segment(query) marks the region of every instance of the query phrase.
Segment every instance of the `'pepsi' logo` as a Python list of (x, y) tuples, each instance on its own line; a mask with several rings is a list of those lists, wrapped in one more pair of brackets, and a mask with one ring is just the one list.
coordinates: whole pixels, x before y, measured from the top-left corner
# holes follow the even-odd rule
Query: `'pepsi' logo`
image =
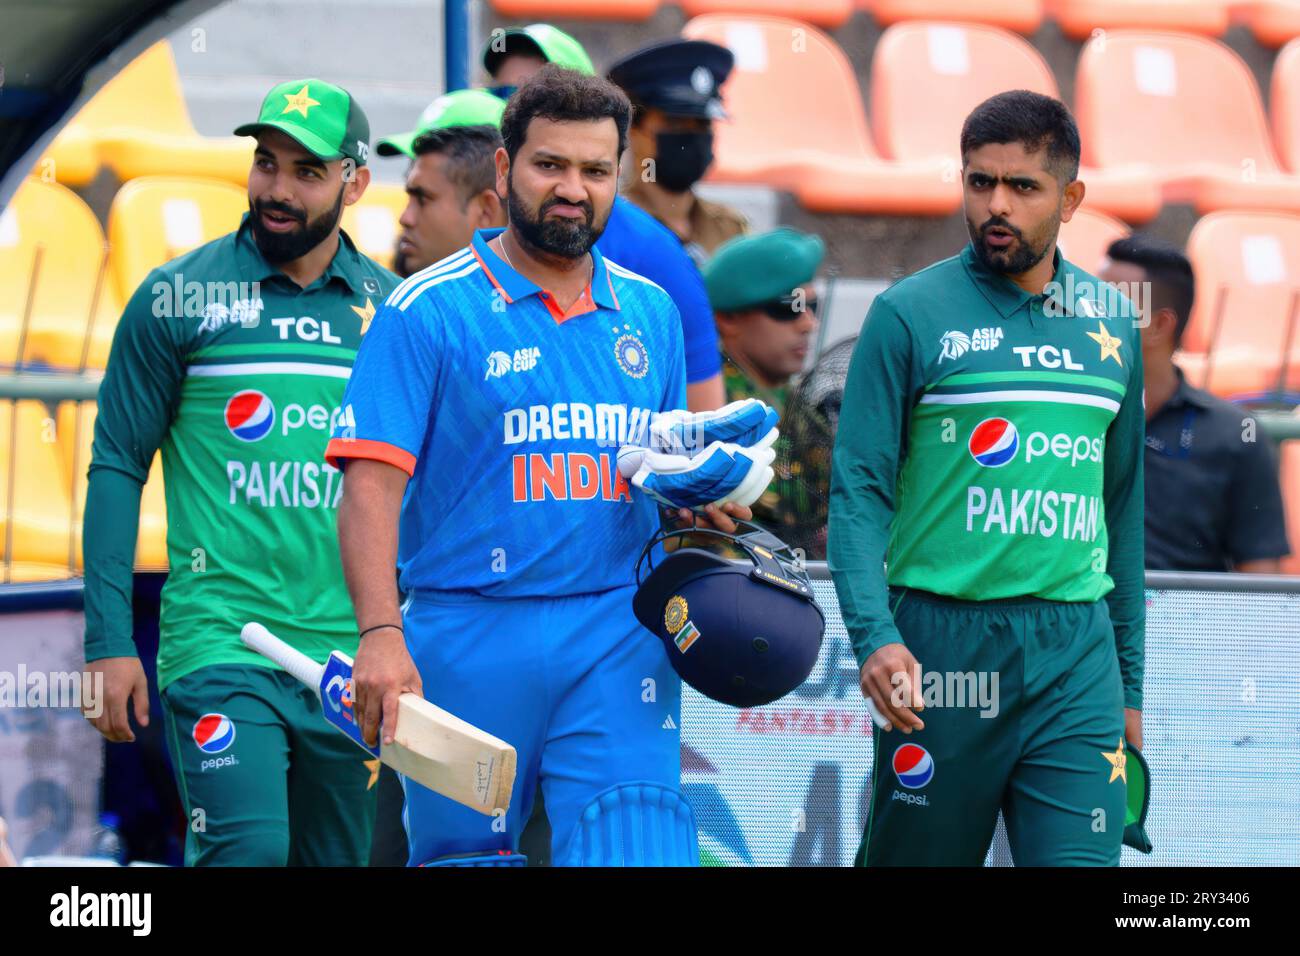
[(990, 418), (983, 421), (972, 431), (968, 444), (969, 451), (976, 462), (985, 467), (1001, 467), (1014, 459), (1018, 451), (1019, 443), (1018, 431), (1013, 423), (1003, 418)]
[(228, 401), (225, 407), (225, 421), (228, 428), (235, 437), (246, 442), (258, 441), (271, 431), (275, 421), (275, 408), (271, 400), (264, 394), (256, 390), (244, 390), (233, 395)]
[(231, 746), (235, 738), (235, 725), (225, 714), (209, 713), (201, 717), (193, 727), (193, 738), (200, 751), (209, 754), (215, 754), (223, 752)]
[(908, 743), (900, 746), (895, 752), (892, 759), (893, 769), (901, 785), (909, 789), (921, 789), (930, 782), (934, 774), (934, 762), (930, 754), (922, 747), (916, 744)]

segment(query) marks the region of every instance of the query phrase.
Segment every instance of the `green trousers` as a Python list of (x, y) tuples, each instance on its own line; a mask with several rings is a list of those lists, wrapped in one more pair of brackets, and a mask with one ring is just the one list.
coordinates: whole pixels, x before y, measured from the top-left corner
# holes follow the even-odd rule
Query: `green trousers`
[(379, 764), (323, 719), (317, 695), (285, 672), (257, 666), (213, 664), (173, 681), (162, 693), (167, 738), (181, 797), (189, 818), (185, 858), (187, 865), (282, 866), (366, 866), (375, 811), (374, 783)]
[(985, 602), (955, 601), (912, 589), (891, 589), (891, 605), (901, 637), (920, 665), (927, 706), (919, 713), (926, 729), (910, 733), (876, 731), (870, 813), (856, 861), (858, 865), (982, 865), (1001, 809), (1014, 861), (1020, 866), (1117, 865), (1124, 825), (1126, 785), (1122, 776), (1124, 723), (1122, 688), (1113, 633), (1105, 602), (1067, 603), (1027, 599)]

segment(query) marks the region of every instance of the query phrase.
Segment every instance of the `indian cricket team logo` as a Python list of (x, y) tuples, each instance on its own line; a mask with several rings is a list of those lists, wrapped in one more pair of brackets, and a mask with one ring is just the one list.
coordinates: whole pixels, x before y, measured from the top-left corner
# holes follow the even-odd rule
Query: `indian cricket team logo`
[(642, 341), (634, 334), (624, 334), (619, 336), (614, 345), (614, 352), (616, 360), (623, 371), (634, 379), (644, 378), (648, 371), (648, 355)]
[(971, 348), (971, 339), (966, 333), (959, 331), (947, 331), (941, 338), (941, 354), (939, 359), (940, 363), (945, 360), (954, 360), (966, 353)]
[(968, 450), (976, 462), (985, 467), (997, 468), (1006, 465), (1014, 459), (1018, 451), (1019, 441), (1018, 431), (1013, 423), (1004, 418), (997, 417), (986, 419), (979, 423), (972, 432), (968, 442)]
[(916, 744), (907, 743), (900, 746), (895, 752), (892, 759), (892, 768), (901, 785), (908, 789), (922, 789), (933, 779), (935, 767), (933, 759), (926, 749)]
[(274, 426), (275, 418), (275, 407), (269, 397), (257, 390), (244, 390), (233, 395), (226, 404), (224, 413), (226, 426), (233, 436), (244, 442), (255, 442), (266, 436)]
[(678, 594), (670, 599), (665, 609), (665, 626), (670, 635), (676, 635), (687, 621), (689, 610), (686, 600)]
[(195, 724), (192, 733), (195, 744), (204, 754), (217, 754), (226, 750), (233, 744), (235, 737), (235, 725), (225, 714), (210, 713), (202, 716)]

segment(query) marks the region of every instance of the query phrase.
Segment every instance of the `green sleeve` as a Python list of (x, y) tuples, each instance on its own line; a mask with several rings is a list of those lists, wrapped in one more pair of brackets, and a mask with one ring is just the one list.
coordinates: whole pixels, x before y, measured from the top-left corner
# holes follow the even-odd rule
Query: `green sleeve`
[(891, 521), (894, 515), (897, 478), (904, 453), (910, 413), (918, 396), (921, 377), (911, 336), (896, 310), (879, 295), (874, 301), (850, 363), (832, 457), (828, 526), (828, 563), (837, 592), (841, 612), (859, 667), (882, 645), (902, 641), (890, 613), (884, 565)]
[(1103, 492), (1109, 551), (1107, 572), (1114, 582), (1114, 588), (1106, 597), (1114, 629), (1124, 693), (1125, 708), (1141, 709), (1144, 661), (1145, 610), (1144, 561), (1144, 477), (1145, 417), (1141, 351), (1135, 332), (1128, 386), (1119, 410), (1107, 433)]
[(85, 573), (85, 653), (87, 662), (106, 657), (134, 656), (132, 597), (134, 557), (138, 532), (140, 497), (153, 460), (173, 418), (184, 374), (184, 350), (179, 340), (177, 318), (154, 315), (154, 303), (161, 300), (152, 292), (154, 281), (166, 281), (156, 271), (148, 276), (127, 304), (115, 333), (106, 372), (99, 392), (84, 519), (83, 550)]

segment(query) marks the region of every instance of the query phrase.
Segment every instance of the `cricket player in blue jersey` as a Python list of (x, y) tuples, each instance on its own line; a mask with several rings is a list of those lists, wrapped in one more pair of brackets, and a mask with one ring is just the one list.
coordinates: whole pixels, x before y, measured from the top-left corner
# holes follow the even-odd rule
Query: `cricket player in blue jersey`
[[(359, 352), (326, 457), (347, 472), (338, 525), (343, 564), (361, 635), (354, 673), (357, 717), (368, 740), (391, 739), (398, 695), (411, 691), (514, 745), (519, 772), (508, 813), (487, 817), (407, 782), (405, 820), (412, 865), (519, 864), (518, 840), (539, 780), (553, 828), (553, 861), (559, 865), (693, 865), (697, 858), (693, 810), (679, 790), (680, 684), (658, 639), (638, 625), (631, 607), (637, 552), (659, 525), (658, 500), (703, 509), (706, 522), (731, 532), (769, 476), (771, 456), (713, 442), (695, 458), (638, 453), (631, 482), (619, 471), (618, 452), (638, 443), (686, 405), (682, 330), (675, 306), (663, 290), (593, 250), (613, 203), (630, 114), (627, 97), (605, 80), (549, 65), (518, 90), (502, 118), (503, 149), (497, 152), (498, 191), (508, 197), (508, 227), (477, 232), (470, 246), (405, 280), (378, 310)], [(407, 602), (400, 608), (391, 570), (396, 563)], [(776, 431), (760, 409), (756, 433)], [(729, 428), (738, 421), (735, 409), (716, 418)]]

